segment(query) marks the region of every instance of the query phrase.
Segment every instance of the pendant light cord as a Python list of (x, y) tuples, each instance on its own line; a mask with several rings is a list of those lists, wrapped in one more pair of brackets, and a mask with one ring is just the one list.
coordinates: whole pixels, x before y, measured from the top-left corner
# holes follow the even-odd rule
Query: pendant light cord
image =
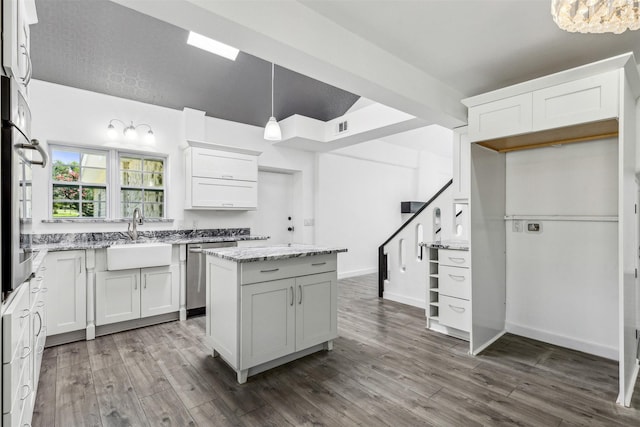
[(274, 63), (272, 63), (272, 70), (271, 89), (271, 99), (271, 108), (271, 116), (274, 117)]

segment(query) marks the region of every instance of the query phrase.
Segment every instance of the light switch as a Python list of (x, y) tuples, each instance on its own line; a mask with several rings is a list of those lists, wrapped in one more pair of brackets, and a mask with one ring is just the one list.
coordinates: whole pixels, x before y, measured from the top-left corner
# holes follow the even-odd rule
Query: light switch
[(522, 232), (523, 230), (523, 221), (521, 220), (513, 220), (512, 225), (512, 231), (515, 232)]

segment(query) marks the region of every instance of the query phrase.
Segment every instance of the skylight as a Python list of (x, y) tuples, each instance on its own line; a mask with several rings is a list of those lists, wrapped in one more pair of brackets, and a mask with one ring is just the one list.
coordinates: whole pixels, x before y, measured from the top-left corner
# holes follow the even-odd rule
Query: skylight
[(235, 61), (238, 54), (239, 50), (216, 40), (206, 37), (197, 33), (190, 31), (187, 43), (191, 45), (223, 57)]

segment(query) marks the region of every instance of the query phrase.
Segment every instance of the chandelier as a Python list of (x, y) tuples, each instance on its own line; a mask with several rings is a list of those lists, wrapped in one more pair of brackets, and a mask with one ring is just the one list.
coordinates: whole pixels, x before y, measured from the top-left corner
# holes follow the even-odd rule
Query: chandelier
[(628, 29), (635, 30), (640, 29), (640, 1), (628, 0), (551, 0), (551, 13), (556, 24), (562, 29), (570, 32), (591, 33), (611, 33), (620, 34)]

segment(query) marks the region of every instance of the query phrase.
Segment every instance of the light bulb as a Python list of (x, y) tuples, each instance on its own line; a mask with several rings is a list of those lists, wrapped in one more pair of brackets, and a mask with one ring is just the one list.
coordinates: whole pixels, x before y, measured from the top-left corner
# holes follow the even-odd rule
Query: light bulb
[(152, 130), (150, 130), (146, 133), (145, 137), (145, 141), (150, 144), (154, 143), (155, 141), (155, 136)]
[(136, 138), (137, 137), (137, 133), (135, 129), (132, 125), (130, 125), (124, 129), (124, 137), (131, 140)]
[(117, 136), (117, 132), (115, 128), (112, 124), (109, 124), (107, 130), (107, 136), (111, 139), (115, 139)]
[(278, 141), (282, 140), (282, 136), (280, 127), (278, 123), (275, 118), (276, 117), (271, 116), (265, 127), (264, 134), (264, 139), (272, 141)]

